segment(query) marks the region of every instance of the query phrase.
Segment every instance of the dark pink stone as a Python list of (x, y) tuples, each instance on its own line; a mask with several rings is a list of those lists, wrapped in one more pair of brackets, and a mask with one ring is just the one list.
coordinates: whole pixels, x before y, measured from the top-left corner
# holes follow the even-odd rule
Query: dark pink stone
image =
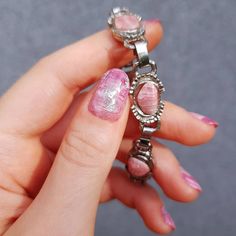
[(145, 163), (144, 162), (139, 160), (136, 158), (131, 157), (131, 158), (128, 159), (128, 169), (130, 173), (134, 176), (140, 177), (146, 175), (150, 170), (149, 166)]
[(121, 30), (132, 30), (138, 28), (139, 28), (140, 24), (139, 21), (136, 16), (132, 15), (123, 15), (115, 17), (115, 25), (116, 29)]

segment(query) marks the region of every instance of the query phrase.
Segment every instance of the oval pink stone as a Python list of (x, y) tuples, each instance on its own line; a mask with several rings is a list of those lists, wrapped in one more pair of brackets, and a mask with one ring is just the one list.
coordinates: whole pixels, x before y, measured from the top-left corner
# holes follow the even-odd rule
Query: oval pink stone
[(132, 15), (123, 15), (115, 17), (115, 25), (116, 29), (121, 30), (130, 30), (135, 29), (140, 27), (140, 25), (139, 21), (136, 16)]
[(137, 97), (137, 101), (139, 106), (144, 113), (150, 115), (154, 114), (157, 110), (158, 108), (159, 96), (157, 88), (153, 83), (149, 82), (148, 82), (144, 84), (140, 90)]
[(127, 162), (128, 167), (128, 171), (134, 176), (140, 177), (146, 175), (150, 170), (149, 166), (145, 163), (144, 162), (139, 160), (136, 158), (131, 157), (131, 158), (128, 159), (128, 164)]

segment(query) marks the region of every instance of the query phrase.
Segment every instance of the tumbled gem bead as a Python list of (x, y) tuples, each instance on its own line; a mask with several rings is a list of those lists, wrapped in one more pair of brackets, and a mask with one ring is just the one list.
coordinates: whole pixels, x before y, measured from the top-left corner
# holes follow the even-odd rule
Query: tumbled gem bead
[(136, 158), (130, 157), (128, 160), (127, 166), (128, 164), (128, 169), (129, 173), (133, 175), (133, 176), (140, 177), (145, 176), (150, 170), (149, 166), (144, 162)]
[(131, 30), (136, 29), (140, 27), (140, 23), (136, 16), (132, 15), (122, 15), (120, 16), (116, 16), (115, 19), (115, 28), (119, 30)]
[(141, 88), (137, 96), (137, 102), (142, 111), (146, 114), (150, 115), (155, 114), (158, 108), (159, 96), (157, 88), (153, 83), (149, 82), (146, 82)]

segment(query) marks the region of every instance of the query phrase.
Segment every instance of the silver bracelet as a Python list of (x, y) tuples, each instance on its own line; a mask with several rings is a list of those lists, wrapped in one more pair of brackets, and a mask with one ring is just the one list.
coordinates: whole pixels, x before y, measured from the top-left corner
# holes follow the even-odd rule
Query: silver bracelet
[[(140, 138), (133, 142), (133, 146), (128, 155), (126, 168), (130, 176), (131, 180), (143, 183), (149, 178), (151, 177), (154, 165), (153, 163), (151, 137), (153, 133), (160, 129), (161, 121), (161, 117), (164, 107), (164, 103), (161, 99), (161, 96), (165, 89), (162, 83), (157, 76), (157, 67), (155, 62), (149, 59), (149, 55), (147, 45), (147, 41), (145, 38), (145, 29), (140, 16), (129, 11), (129, 9), (122, 7), (113, 8), (108, 19), (108, 24), (112, 31), (114, 37), (123, 43), (126, 48), (133, 50), (136, 57), (131, 63), (126, 66), (125, 70), (129, 72), (129, 76), (131, 81), (130, 91), (129, 91), (132, 101), (131, 111), (139, 123), (141, 134)], [(126, 21), (133, 21), (132, 27), (123, 27), (120, 23)], [(149, 99), (149, 105), (144, 104), (145, 99)]]

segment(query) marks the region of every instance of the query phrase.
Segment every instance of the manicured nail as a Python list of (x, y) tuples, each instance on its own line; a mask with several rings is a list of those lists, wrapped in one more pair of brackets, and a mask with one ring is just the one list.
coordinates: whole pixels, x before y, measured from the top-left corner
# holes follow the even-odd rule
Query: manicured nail
[(182, 167), (181, 168), (181, 173), (182, 177), (186, 182), (189, 186), (200, 192), (202, 191), (202, 189), (198, 182), (196, 180), (191, 174)]
[(176, 226), (172, 218), (163, 205), (161, 208), (161, 212), (163, 219), (166, 225), (167, 223), (168, 227), (169, 225), (171, 229), (174, 230), (176, 229)]
[(154, 19), (149, 19), (143, 21), (146, 23), (160, 23), (161, 25), (161, 20), (157, 18), (152, 18)]
[(203, 122), (209, 125), (211, 125), (215, 127), (216, 129), (219, 125), (219, 123), (214, 120), (210, 118), (197, 113), (191, 112), (189, 113), (195, 118), (202, 121)]
[(128, 77), (126, 73), (119, 69), (112, 69), (105, 73), (100, 81), (96, 90), (91, 99), (89, 104), (88, 109), (92, 114), (102, 119), (111, 121), (113, 122), (119, 119), (122, 113), (125, 106), (126, 101), (128, 97), (129, 81)]

